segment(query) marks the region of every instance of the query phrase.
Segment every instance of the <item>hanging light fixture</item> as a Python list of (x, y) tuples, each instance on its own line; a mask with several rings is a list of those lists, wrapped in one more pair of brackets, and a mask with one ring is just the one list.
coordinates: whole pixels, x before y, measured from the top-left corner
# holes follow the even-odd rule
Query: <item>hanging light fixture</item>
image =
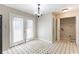
[(38, 5), (37, 12), (35, 12), (35, 14), (38, 18), (43, 15), (41, 14), (40, 9), (40, 4), (36, 4)]

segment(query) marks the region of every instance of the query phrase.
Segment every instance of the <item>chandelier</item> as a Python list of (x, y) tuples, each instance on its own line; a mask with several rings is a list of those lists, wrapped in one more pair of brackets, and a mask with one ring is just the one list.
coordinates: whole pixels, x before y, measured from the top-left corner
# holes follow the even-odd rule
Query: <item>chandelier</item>
[(38, 5), (37, 9), (37, 13), (36, 11), (35, 14), (38, 18), (43, 15), (41, 14), (40, 9), (40, 4), (36, 4)]

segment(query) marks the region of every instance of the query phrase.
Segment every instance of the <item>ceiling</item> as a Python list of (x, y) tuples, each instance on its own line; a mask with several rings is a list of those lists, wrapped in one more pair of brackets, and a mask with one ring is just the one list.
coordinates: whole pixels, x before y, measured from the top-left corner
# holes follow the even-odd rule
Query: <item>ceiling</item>
[[(65, 8), (71, 8), (70, 12), (71, 11), (74, 10), (79, 9), (78, 6), (79, 8), (79, 4), (40, 4), (40, 10), (42, 14), (46, 14), (52, 12), (63, 12), (61, 10)], [(37, 4), (3, 4), (6, 6), (20, 10), (24, 12), (26, 12), (33, 15), (35, 14), (33, 13), (37, 11)]]

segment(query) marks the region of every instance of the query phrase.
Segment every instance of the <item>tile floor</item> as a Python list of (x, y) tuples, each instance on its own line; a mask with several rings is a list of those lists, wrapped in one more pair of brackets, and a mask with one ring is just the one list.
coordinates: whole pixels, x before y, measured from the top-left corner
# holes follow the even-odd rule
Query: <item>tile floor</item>
[(79, 46), (77, 46), (75, 42), (66, 41), (60, 40), (61, 41), (56, 41), (56, 42), (52, 44), (39, 40), (34, 40), (29, 42), (16, 46), (11, 48), (3, 52), (3, 54), (73, 54), (77, 53), (75, 54), (79, 53)]

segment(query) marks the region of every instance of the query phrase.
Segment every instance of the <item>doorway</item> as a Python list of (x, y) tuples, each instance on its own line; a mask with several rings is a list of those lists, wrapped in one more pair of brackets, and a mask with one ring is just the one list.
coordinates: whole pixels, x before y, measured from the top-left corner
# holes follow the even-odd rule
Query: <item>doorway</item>
[(72, 42), (76, 42), (76, 17), (71, 17), (67, 18), (61, 18), (60, 21), (60, 40), (64, 40)]

